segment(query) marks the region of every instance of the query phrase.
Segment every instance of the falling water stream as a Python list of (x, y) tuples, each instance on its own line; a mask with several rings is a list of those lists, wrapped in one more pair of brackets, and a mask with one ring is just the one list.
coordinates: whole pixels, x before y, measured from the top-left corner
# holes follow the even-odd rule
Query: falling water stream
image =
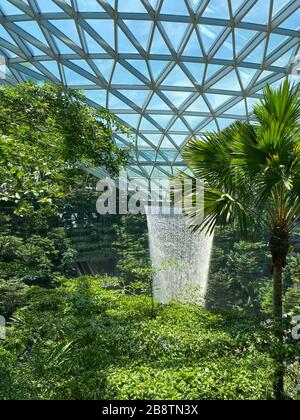
[(189, 302), (204, 305), (207, 288), (210, 263), (213, 240), (213, 235), (209, 236), (199, 232), (193, 233), (187, 224), (185, 217), (179, 212), (173, 211), (172, 214), (165, 214), (157, 209), (151, 212), (150, 208), (146, 208), (148, 227), (151, 258), (154, 271), (153, 286), (154, 298), (162, 303), (167, 303), (173, 300), (184, 302)]

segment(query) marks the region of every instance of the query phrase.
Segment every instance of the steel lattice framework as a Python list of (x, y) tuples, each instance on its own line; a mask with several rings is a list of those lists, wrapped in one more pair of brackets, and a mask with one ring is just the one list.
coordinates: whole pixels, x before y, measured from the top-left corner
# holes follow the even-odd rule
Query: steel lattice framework
[[(106, 107), (131, 128), (134, 135), (136, 147), (129, 170), (132, 176), (159, 177), (170, 175), (183, 164), (180, 152), (188, 139), (205, 131), (222, 129), (237, 119), (251, 119), (252, 104), (259, 98), (266, 83), (277, 84), (292, 73), (296, 75), (294, 58), (299, 53), (300, 31), (300, 0), (51, 0), (0, 0), (0, 54), (5, 58), (6, 74), (0, 78), (0, 83), (16, 84), (28, 80), (49, 81), (85, 91), (90, 104), (96, 107)], [(115, 140), (120, 147), (128, 146), (128, 138), (115, 134)]]

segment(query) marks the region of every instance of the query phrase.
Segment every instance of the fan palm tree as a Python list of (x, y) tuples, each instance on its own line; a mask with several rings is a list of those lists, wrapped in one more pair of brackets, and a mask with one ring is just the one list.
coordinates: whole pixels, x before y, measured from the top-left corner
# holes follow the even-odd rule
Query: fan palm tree
[[(233, 223), (243, 235), (259, 225), (264, 225), (269, 233), (269, 242), (273, 266), (273, 312), (276, 336), (281, 345), (283, 338), (283, 327), (282, 323), (283, 309), (282, 299), (283, 289), (283, 269), (286, 264), (289, 250), (289, 236), (299, 221), (300, 209), (300, 103), (299, 86), (292, 85), (286, 80), (279, 89), (272, 89), (267, 85), (264, 90), (264, 96), (254, 108), (255, 125), (248, 122), (236, 122), (220, 133), (206, 133), (202, 139), (193, 139), (186, 145), (183, 156), (194, 177), (205, 181), (204, 212), (187, 209), (187, 215), (193, 223), (193, 228), (212, 232), (216, 226), (223, 226)], [(278, 368), (275, 381), (276, 398), (281, 398), (283, 394), (283, 367), (282, 356), (278, 354)]]

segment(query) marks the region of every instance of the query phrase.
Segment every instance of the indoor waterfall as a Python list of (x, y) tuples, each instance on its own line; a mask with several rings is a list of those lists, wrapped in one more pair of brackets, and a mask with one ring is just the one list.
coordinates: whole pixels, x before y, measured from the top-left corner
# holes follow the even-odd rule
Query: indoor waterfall
[(213, 239), (213, 235), (209, 236), (199, 232), (193, 233), (187, 224), (185, 217), (177, 209), (173, 209), (170, 214), (164, 214), (162, 210), (156, 211), (150, 208), (146, 208), (149, 236), (151, 258), (154, 272), (153, 283), (153, 288), (154, 298), (162, 303), (167, 303), (173, 300), (177, 300), (181, 302), (190, 302), (198, 304), (204, 304), (207, 288), (212, 247)]

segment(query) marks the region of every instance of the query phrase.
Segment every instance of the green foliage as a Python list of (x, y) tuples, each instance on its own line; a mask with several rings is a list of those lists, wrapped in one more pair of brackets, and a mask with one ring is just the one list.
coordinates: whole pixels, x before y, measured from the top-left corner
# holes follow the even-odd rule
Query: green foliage
[(212, 307), (220, 307), (260, 314), (262, 301), (266, 289), (270, 283), (269, 279), (271, 264), (271, 260), (268, 254), (268, 245), (260, 242), (255, 242), (235, 241), (234, 233), (228, 229), (224, 231), (218, 230), (215, 235), (215, 242), (212, 257), (207, 299), (208, 304)]
[(116, 226), (117, 239), (113, 244), (113, 248), (118, 258), (117, 267), (117, 276), (123, 281), (125, 285), (140, 282), (144, 280), (147, 289), (149, 285), (149, 277), (152, 277), (153, 272), (152, 271), (149, 250), (147, 224), (145, 216), (140, 215), (138, 216), (128, 215), (130, 216), (122, 216)]
[[(300, 311), (300, 279), (299, 275), (300, 271), (300, 255), (293, 255), (288, 258), (288, 262), (285, 268), (283, 278), (284, 293), (283, 294), (283, 310), (285, 314), (290, 314), (299, 315)], [(273, 294), (272, 285), (269, 285), (265, 290), (262, 301), (262, 309), (264, 313), (270, 316), (272, 313), (272, 304)]]
[(299, 358), (298, 356), (297, 360), (290, 364), (289, 364), (287, 368), (286, 381), (285, 387), (287, 395), (293, 400), (300, 400), (300, 369)]
[[(104, 167), (111, 175), (116, 175), (121, 167), (128, 159), (128, 151), (119, 149), (114, 143), (112, 136), (113, 130), (127, 134), (127, 130), (107, 111), (98, 111), (88, 106), (83, 95), (77, 91), (65, 89), (59, 86), (47, 84), (41, 87), (29, 82), (16, 87), (4, 86), (0, 87), (0, 279), (9, 282), (3, 289), (12, 297), (15, 293), (16, 303), (14, 307), (18, 306), (18, 290), (19, 281), (29, 284), (36, 284), (48, 287), (54, 286), (59, 276), (74, 276), (74, 260), (76, 253), (66, 235), (63, 215), (74, 192), (84, 185), (85, 172), (81, 169), (84, 165)], [(10, 313), (14, 309), (3, 308)]]
[(18, 308), (23, 307), (26, 303), (27, 294), (28, 288), (23, 282), (18, 279), (10, 279), (10, 281), (5, 281), (0, 279), (0, 314), (8, 319), (13, 315)]
[[(103, 289), (101, 279), (82, 278), (75, 281), (65, 282), (60, 288), (47, 291), (34, 287), (29, 294), (29, 306), (18, 311), (8, 332), (8, 338), (1, 348), (0, 372), (4, 374), (5, 382), (1, 381), (0, 392), (1, 399), (85, 399), (90, 400), (117, 399), (272, 399), (273, 363), (269, 355), (269, 331), (262, 326), (259, 320), (232, 314), (212, 313), (198, 306), (174, 304), (156, 307), (156, 319), (149, 318), (149, 298), (144, 296), (133, 296)], [(14, 368), (13, 377), (8, 373)]]
[(0, 203), (4, 208), (2, 218), (15, 216), (22, 219), (29, 217), (34, 219), (33, 225), (52, 215), (57, 214), (63, 198), (69, 194), (71, 187), (81, 172), (79, 163), (92, 166), (101, 166), (107, 169), (112, 175), (116, 175), (121, 167), (128, 159), (128, 151), (117, 148), (112, 139), (112, 129), (127, 131), (106, 111), (97, 111), (85, 104), (83, 95), (73, 90), (65, 90), (58, 86), (48, 85), (40, 87), (30, 83), (26, 83), (16, 87), (1, 87), (0, 95)]
[(63, 229), (55, 229), (49, 233), (47, 238), (36, 235), (31, 236), (25, 239), (13, 236), (0, 236), (0, 275), (3, 280), (9, 281), (16, 279), (28, 284), (35, 284), (47, 286), (54, 285), (58, 275), (70, 276), (74, 275), (74, 258), (76, 254), (72, 247), (69, 239), (67, 238)]

